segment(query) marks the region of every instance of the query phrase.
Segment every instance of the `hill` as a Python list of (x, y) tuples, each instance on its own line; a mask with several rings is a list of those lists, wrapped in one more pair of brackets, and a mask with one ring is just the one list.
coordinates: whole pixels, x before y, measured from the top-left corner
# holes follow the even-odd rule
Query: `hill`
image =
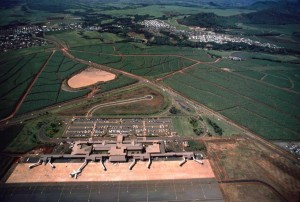
[(200, 13), (188, 16), (182, 19), (178, 20), (179, 23), (190, 26), (195, 26), (217, 28), (236, 28), (236, 23), (253, 24), (264, 24), (273, 25), (294, 24), (298, 24), (300, 21), (300, 3), (290, 3), (282, 5), (280, 9), (277, 7), (278, 6), (250, 13), (245, 13), (226, 17), (217, 15), (213, 13)]

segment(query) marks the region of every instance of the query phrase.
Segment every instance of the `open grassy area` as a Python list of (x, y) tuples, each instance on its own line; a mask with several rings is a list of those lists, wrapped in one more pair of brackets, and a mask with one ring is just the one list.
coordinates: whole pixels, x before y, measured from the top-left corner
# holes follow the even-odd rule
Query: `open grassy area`
[[(38, 118), (24, 122), (24, 126), (18, 133), (11, 143), (6, 146), (5, 151), (8, 152), (12, 152), (25, 153), (42, 144), (42, 143), (39, 137), (40, 136), (41, 128), (45, 128), (46, 134), (44, 135), (51, 134), (53, 134), (48, 136), (50, 137), (60, 137), (64, 131), (65, 126), (66, 125), (62, 124), (59, 126), (54, 126), (58, 121), (61, 122), (60, 118), (49, 115), (45, 116), (42, 116)], [(56, 130), (54, 131), (51, 129), (55, 128)]]
[(64, 32), (56, 33), (52, 33), (50, 32), (47, 36), (46, 34), (46, 38), (58, 40), (60, 43), (64, 44), (68, 48), (77, 46), (90, 45), (100, 44), (102, 43), (101, 39), (101, 35), (99, 32), (93, 31), (66, 31)]
[[(253, 63), (247, 62), (240, 62), (225, 61), (226, 66), (216, 63), (220, 67), (233, 67), (232, 72), (219, 69), (211, 65), (200, 65), (187, 71), (183, 74), (178, 73), (172, 77), (165, 80), (165, 83), (186, 96), (191, 98), (228, 117), (229, 118), (268, 139), (299, 140), (300, 123), (299, 120), (299, 103), (300, 95), (296, 93), (290, 92), (283, 89), (268, 85), (269, 83), (259, 81), (239, 74), (239, 67), (246, 68), (259, 64), (259, 62)], [(269, 62), (261, 61), (260, 66), (268, 68)], [(235, 66), (227, 64), (234, 63)], [(287, 73), (290, 69), (287, 66)], [(243, 67), (243, 63), (248, 66)]]
[(48, 16), (49, 17), (56, 16), (54, 17), (60, 16), (64, 16), (64, 14), (60, 13), (55, 13), (42, 11), (34, 10), (29, 10), (27, 11), (23, 10), (21, 5), (17, 5), (17, 6), (7, 9), (8, 8), (2, 8), (0, 9), (1, 15), (2, 16), (0, 22), (0, 26), (8, 25), (9, 24), (18, 22), (21, 23), (38, 23), (47, 21)]
[(153, 114), (161, 112), (167, 108), (170, 104), (168, 98), (162, 93), (147, 86), (139, 85), (132, 88), (131, 86), (115, 91), (117, 92), (109, 92), (104, 94), (100, 97), (96, 97), (86, 102), (79, 103), (73, 106), (57, 110), (55, 110), (55, 113), (59, 113), (61, 115), (86, 115), (87, 111), (96, 105), (118, 101), (129, 99), (142, 97), (148, 95), (153, 95), (155, 99), (148, 101), (143, 101), (135, 103), (101, 108), (99, 110), (95, 111), (94, 115), (144, 115)]
[(177, 116), (172, 118), (172, 121), (174, 129), (178, 134), (178, 135), (183, 136), (195, 136), (195, 134), (191, 125), (189, 121), (189, 117), (182, 116)]
[(113, 106), (100, 108), (99, 109), (95, 111), (94, 115), (145, 115), (149, 115), (161, 112), (166, 109), (169, 105), (170, 104), (167, 98), (162, 94), (156, 90), (153, 89), (145, 86), (145, 87), (138, 88), (134, 90), (126, 92), (126, 94), (119, 98), (116, 97), (115, 100), (120, 100), (137, 98), (142, 97), (148, 95), (152, 95), (154, 99), (150, 100), (149, 100), (131, 103)]
[(212, 8), (190, 7), (179, 6), (167, 5), (149, 5), (151, 6), (146, 6), (140, 7), (133, 9), (111, 10), (105, 11), (102, 13), (106, 14), (121, 17), (119, 16), (132, 15), (138, 14), (141, 15), (148, 15), (156, 17), (160, 17), (164, 15), (177, 14), (193, 14), (201, 12), (212, 12), (222, 16), (234, 15), (235, 14), (245, 13), (252, 12), (251, 10), (241, 9), (216, 9)]

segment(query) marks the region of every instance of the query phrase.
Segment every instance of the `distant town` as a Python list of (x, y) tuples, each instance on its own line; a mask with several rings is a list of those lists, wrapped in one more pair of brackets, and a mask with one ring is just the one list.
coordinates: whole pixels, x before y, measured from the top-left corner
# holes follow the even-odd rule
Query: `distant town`
[(206, 43), (211, 42), (218, 44), (235, 43), (244, 43), (249, 45), (265, 47), (272, 48), (274, 49), (279, 48), (281, 48), (273, 44), (267, 43), (263, 43), (246, 38), (233, 36), (227, 34), (223, 34), (215, 33), (214, 31), (208, 30), (205, 28), (196, 27), (192, 27), (190, 31), (180, 30), (175, 27), (170, 25), (164, 21), (155, 19), (156, 20), (146, 20), (141, 23), (140, 24), (145, 26), (147, 29), (158, 30), (165, 30), (172, 31), (172, 33), (177, 34), (181, 34), (183, 33), (188, 37), (189, 41)]
[(98, 31), (102, 28), (98, 26), (88, 26), (83, 28), (83, 23), (61, 23), (57, 26), (49, 26), (45, 25), (41, 26), (33, 25), (15, 26), (8, 28), (4, 28), (0, 29), (0, 52), (6, 52), (13, 49), (20, 49), (32, 47), (37, 46), (44, 46), (49, 43), (41, 37), (45, 34), (43, 33), (60, 31), (77, 30), (81, 30)]
[[(100, 26), (84, 26), (82, 22), (76, 22), (74, 23), (60, 23), (56, 26), (42, 25), (32, 25), (16, 26), (8, 28), (4, 28), (0, 29), (0, 52), (6, 52), (12, 49), (19, 49), (31, 47), (36, 46), (43, 46), (49, 43), (42, 39), (44, 33), (51, 32), (74, 30), (97, 31), (109, 31), (111, 30), (104, 29)], [(188, 40), (192, 42), (209, 43), (209, 42), (218, 44), (237, 43), (244, 43), (248, 45), (253, 46), (266, 47), (272, 49), (276, 49), (281, 48), (273, 44), (256, 41), (247, 38), (234, 36), (226, 34), (221, 34), (205, 28), (195, 27), (190, 27), (190, 30), (184, 30), (178, 29), (174, 26), (169, 24), (162, 20), (155, 19), (151, 20), (145, 20), (137, 24), (144, 26), (144, 30), (145, 29), (151, 32), (157, 33), (161, 31), (167, 31), (179, 37), (184, 35)], [(121, 25), (114, 25), (119, 27)]]

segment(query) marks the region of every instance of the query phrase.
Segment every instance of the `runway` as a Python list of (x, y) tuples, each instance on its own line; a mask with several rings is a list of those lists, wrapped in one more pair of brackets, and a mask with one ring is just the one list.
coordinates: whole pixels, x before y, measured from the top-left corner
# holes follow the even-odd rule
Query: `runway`
[(146, 181), (101, 182), (82, 182), (60, 183), (33, 183), (11, 184), (2, 184), (0, 187), (0, 201), (48, 201), (90, 201), (102, 201), (107, 202), (118, 201), (122, 202), (143, 201), (192, 201), (196, 200), (203, 201), (224, 201), (218, 184), (214, 178), (209, 178), (205, 179), (174, 180)]

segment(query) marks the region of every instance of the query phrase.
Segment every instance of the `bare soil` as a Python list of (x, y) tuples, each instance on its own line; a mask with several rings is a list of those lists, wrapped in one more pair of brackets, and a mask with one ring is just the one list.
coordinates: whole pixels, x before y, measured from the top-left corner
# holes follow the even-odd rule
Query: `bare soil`
[(90, 67), (86, 69), (78, 74), (77, 74), (70, 78), (67, 82), (70, 87), (75, 89), (82, 88), (101, 82), (106, 82), (112, 80), (116, 78), (116, 75), (106, 71), (101, 70), (91, 67)]
[[(277, 153), (276, 150), (272, 149), (253, 139), (247, 138), (241, 136), (224, 139), (215, 139), (211, 140), (207, 139), (205, 142), (207, 147), (209, 157), (217, 179), (222, 183), (222, 187), (226, 198), (230, 201), (234, 201), (238, 197), (240, 201), (254, 201), (258, 198), (262, 201), (273, 201), (274, 196), (276, 196), (278, 200), (299, 201), (300, 197), (300, 168), (299, 163), (295, 163), (295, 161), (290, 160), (281, 154)], [(265, 189), (261, 189), (262, 185)], [(233, 183), (228, 183), (229, 180)]]

